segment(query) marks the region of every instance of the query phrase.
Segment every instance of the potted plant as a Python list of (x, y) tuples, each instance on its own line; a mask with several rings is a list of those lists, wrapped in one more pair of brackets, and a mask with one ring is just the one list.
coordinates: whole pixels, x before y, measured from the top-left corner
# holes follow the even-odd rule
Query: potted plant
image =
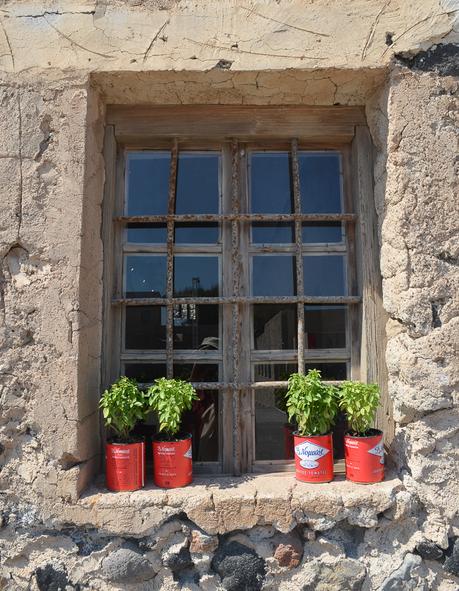
[(296, 478), (302, 481), (315, 483), (328, 482), (333, 479), (333, 446), (331, 430), (334, 422), (338, 407), (338, 403), (335, 388), (322, 382), (320, 370), (312, 369), (306, 375), (295, 373), (291, 375), (288, 381), (287, 400), (287, 409), (290, 422), (294, 418), (299, 428), (294, 434), (294, 442)]
[(144, 419), (149, 410), (145, 396), (135, 381), (126, 377), (121, 377), (103, 393), (99, 405), (102, 410), (105, 426), (110, 430), (110, 436), (106, 444), (106, 484), (108, 489), (114, 491), (131, 491), (136, 490), (144, 486), (145, 463), (145, 449), (144, 442), (131, 434), (137, 422)]
[(348, 429), (344, 439), (345, 453), (346, 478), (352, 481), (362, 483), (370, 483), (382, 481), (384, 477), (384, 458), (383, 435), (382, 431), (372, 428), (380, 398), (378, 384), (369, 384), (353, 381), (347, 381), (342, 384), (339, 394), (341, 408), (346, 412)]
[(177, 379), (158, 378), (148, 390), (147, 394), (149, 407), (157, 413), (159, 425), (159, 432), (153, 442), (154, 483), (158, 486), (164, 488), (172, 488), (184, 486), (192, 482), (192, 436), (188, 433), (180, 433), (182, 416), (185, 411), (191, 410), (193, 402), (199, 399), (191, 383)]

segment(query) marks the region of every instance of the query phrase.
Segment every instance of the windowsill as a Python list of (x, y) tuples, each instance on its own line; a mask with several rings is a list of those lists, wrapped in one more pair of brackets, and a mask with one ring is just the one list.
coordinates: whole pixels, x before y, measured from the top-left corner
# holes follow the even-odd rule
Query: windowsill
[(143, 536), (148, 534), (174, 515), (186, 514), (188, 518), (209, 533), (214, 534), (249, 528), (259, 525), (271, 524), (281, 531), (288, 532), (298, 523), (308, 524), (314, 530), (324, 530), (333, 527), (336, 522), (346, 520), (351, 524), (363, 527), (374, 527), (377, 523), (379, 514), (383, 512), (391, 519), (397, 519), (406, 505), (406, 493), (396, 494), (404, 490), (401, 481), (389, 472), (384, 482), (368, 485), (362, 485), (346, 481), (343, 475), (336, 475), (334, 481), (324, 484), (308, 484), (296, 481), (292, 473), (246, 475), (241, 477), (223, 476), (197, 476), (189, 487), (164, 490), (149, 484), (143, 489), (134, 492), (112, 493), (101, 486), (94, 486), (74, 505), (65, 509), (66, 518), (78, 524), (97, 528), (119, 535)]

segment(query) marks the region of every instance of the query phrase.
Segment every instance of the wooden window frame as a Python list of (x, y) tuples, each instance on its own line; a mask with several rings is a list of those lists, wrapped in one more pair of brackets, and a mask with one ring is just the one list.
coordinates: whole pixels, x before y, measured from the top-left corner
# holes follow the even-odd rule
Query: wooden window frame
[[(241, 316), (240, 304), (249, 302), (295, 302), (298, 307), (298, 335), (304, 334), (304, 303), (347, 303), (350, 341), (347, 345), (350, 362), (349, 374), (352, 379), (377, 382), (381, 385), (383, 403), (378, 415), (378, 426), (386, 431), (386, 444), (393, 438), (392, 408), (387, 395), (387, 373), (385, 365), (385, 315), (383, 311), (376, 210), (374, 206), (372, 168), (372, 145), (362, 107), (255, 107), (198, 105), (142, 107), (108, 106), (104, 150), (106, 170), (103, 216), (104, 270), (102, 389), (120, 374), (122, 331), (122, 308), (128, 301), (122, 294), (122, 271), (117, 259), (122, 250), (122, 226), (128, 221), (161, 221), (167, 224), (167, 296), (164, 301), (155, 298), (154, 304), (167, 306), (166, 360), (168, 375), (172, 376), (173, 350), (173, 303), (223, 303), (223, 323), (232, 336), (232, 346), (221, 350), (225, 356), (223, 382), (198, 384), (201, 389), (219, 389), (224, 419), (223, 431), (225, 439), (221, 463), (206, 463), (205, 471), (238, 474), (255, 471), (277, 471), (285, 468), (285, 461), (254, 461), (254, 388), (281, 386), (286, 382), (253, 383), (250, 375), (241, 374), (235, 351), (250, 356), (251, 333), (248, 318)], [(204, 221), (221, 221), (222, 255), (232, 258), (232, 270), (239, 264), (237, 247), (254, 250), (245, 234), (240, 235), (241, 221), (286, 220), (294, 222), (297, 242), (284, 250), (296, 255), (298, 294), (303, 292), (301, 227), (302, 221), (342, 221), (346, 226), (346, 248), (349, 296), (328, 298), (298, 296), (287, 298), (254, 298), (240, 295), (240, 281), (250, 281), (247, 267), (223, 279), (223, 292), (219, 298), (173, 299), (173, 234), (175, 221)], [(223, 193), (227, 197), (220, 215), (180, 216), (174, 214), (174, 195), (169, 191), (168, 215), (126, 217), (123, 212), (124, 196), (124, 154), (127, 149), (171, 149), (171, 169), (170, 187), (175, 187), (179, 141), (181, 150), (212, 148), (222, 145)], [(294, 214), (264, 215), (240, 213), (239, 207), (247, 195), (246, 165), (239, 155), (240, 144), (251, 146), (258, 142), (290, 150), (292, 155)], [(298, 150), (336, 150), (342, 153), (345, 209), (342, 215), (301, 214), (298, 167)], [(298, 371), (303, 372), (305, 359), (303, 339), (298, 337)], [(152, 304), (151, 300), (136, 299), (128, 304)], [(202, 252), (211, 253), (211, 249), (203, 246)]]

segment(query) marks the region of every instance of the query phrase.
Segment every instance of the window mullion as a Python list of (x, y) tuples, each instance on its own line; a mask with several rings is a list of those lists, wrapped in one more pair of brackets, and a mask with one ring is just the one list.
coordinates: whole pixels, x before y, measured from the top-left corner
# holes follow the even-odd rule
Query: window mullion
[[(167, 377), (172, 379), (173, 375), (173, 321), (174, 307), (173, 303), (174, 275), (174, 221), (173, 217), (168, 217), (167, 224), (167, 280), (166, 287), (167, 309), (166, 336), (166, 353)], [(168, 216), (173, 216), (175, 212), (176, 184), (177, 176), (178, 144), (177, 138), (175, 139), (171, 151), (168, 202)]]

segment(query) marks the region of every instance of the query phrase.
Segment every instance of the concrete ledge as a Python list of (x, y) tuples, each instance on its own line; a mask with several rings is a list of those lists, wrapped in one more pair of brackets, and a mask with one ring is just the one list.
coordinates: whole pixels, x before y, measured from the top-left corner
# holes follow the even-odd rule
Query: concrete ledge
[(410, 502), (410, 495), (404, 491), (401, 481), (390, 473), (384, 482), (371, 485), (360, 485), (346, 481), (343, 476), (339, 476), (331, 483), (316, 485), (297, 482), (291, 473), (237, 477), (197, 477), (192, 485), (182, 489), (162, 490), (151, 485), (142, 490), (130, 493), (112, 493), (103, 488), (93, 487), (76, 503), (53, 508), (51, 519), (60, 523), (99, 528), (108, 534), (142, 537), (150, 534), (169, 518), (185, 513), (187, 517), (208, 533), (213, 534), (248, 529), (258, 525), (272, 525), (282, 532), (288, 532), (298, 524), (305, 524), (312, 529), (320, 531), (330, 529), (338, 522), (346, 520), (351, 524), (367, 528), (375, 526), (381, 513), (388, 512), (391, 519), (396, 519), (405, 513)]

